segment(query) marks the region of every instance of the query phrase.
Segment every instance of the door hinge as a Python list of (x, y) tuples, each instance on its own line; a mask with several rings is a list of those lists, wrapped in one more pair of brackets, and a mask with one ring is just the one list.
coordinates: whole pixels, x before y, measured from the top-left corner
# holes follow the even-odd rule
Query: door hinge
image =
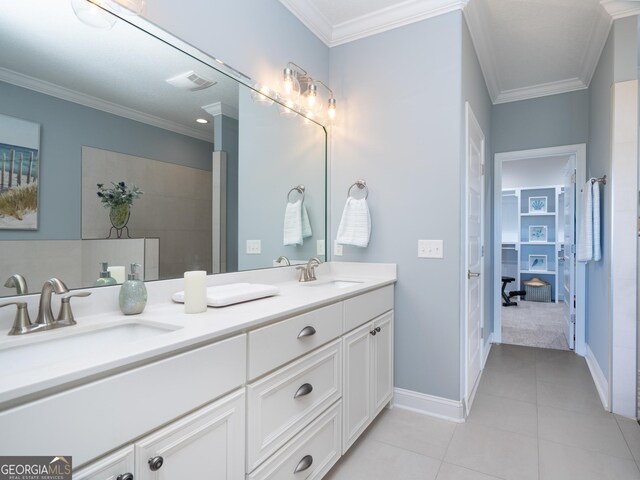
[(576, 323), (576, 315), (571, 313), (570, 318), (571, 323), (575, 325)]
[(481, 248), (481, 257), (484, 257), (485, 253), (485, 249), (484, 244)]
[(483, 340), (484, 336), (484, 327), (481, 327), (481, 337)]
[(576, 183), (576, 174), (574, 174), (576, 173), (572, 174), (571, 179), (571, 183), (574, 184)]
[(576, 253), (576, 245), (574, 244), (573, 243), (570, 247), (570, 251), (573, 255), (574, 254)]

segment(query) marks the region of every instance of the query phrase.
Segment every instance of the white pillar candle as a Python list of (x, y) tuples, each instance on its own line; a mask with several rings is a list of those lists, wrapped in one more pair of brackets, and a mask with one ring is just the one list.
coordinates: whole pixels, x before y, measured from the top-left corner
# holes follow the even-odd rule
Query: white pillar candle
[(206, 284), (206, 271), (190, 271), (184, 273), (184, 307), (185, 313), (190, 314), (201, 313), (207, 311)]
[(108, 270), (110, 272), (110, 276), (115, 279), (118, 284), (123, 284), (126, 278), (125, 273), (125, 267), (123, 266), (110, 266), (109, 265)]

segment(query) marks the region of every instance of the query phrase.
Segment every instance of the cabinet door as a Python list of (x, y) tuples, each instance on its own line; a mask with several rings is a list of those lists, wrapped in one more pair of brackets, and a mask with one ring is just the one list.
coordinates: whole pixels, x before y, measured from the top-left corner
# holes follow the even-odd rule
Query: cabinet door
[(389, 312), (374, 320), (374, 329), (377, 333), (372, 339), (373, 371), (372, 389), (373, 413), (374, 418), (391, 399), (393, 395), (393, 313)]
[(166, 480), (187, 479), (210, 480), (235, 480), (244, 478), (244, 420), (245, 400), (244, 390), (240, 390), (184, 418), (177, 421), (136, 443), (136, 480)]
[(343, 390), (343, 432), (342, 453), (346, 451), (366, 428), (372, 418), (371, 384), (372, 374), (371, 353), (373, 322), (369, 322), (345, 336), (343, 340), (344, 383)]
[(73, 480), (132, 480), (134, 469), (134, 446), (128, 446), (98, 461), (92, 463), (78, 471), (73, 472)]

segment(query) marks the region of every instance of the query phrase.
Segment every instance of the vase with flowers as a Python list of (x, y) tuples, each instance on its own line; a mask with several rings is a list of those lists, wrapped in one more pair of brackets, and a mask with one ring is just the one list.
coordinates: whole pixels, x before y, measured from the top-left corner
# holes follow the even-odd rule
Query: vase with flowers
[(140, 197), (143, 193), (138, 186), (134, 185), (128, 187), (123, 180), (117, 183), (112, 182), (110, 187), (105, 187), (104, 184), (97, 184), (98, 190), (97, 195), (104, 207), (110, 209), (109, 217), (112, 226), (109, 232), (109, 239), (115, 229), (116, 238), (121, 238), (125, 229), (127, 237), (131, 239), (127, 225), (130, 217), (130, 210), (134, 200)]

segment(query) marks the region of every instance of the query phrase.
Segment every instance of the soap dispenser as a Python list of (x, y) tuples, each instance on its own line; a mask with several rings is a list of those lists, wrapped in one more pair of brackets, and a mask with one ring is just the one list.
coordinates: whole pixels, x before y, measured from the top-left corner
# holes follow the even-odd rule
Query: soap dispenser
[(134, 263), (130, 265), (130, 272), (128, 276), (128, 280), (122, 284), (119, 295), (119, 305), (122, 312), (126, 315), (140, 314), (144, 309), (147, 301), (147, 292), (144, 282), (140, 280), (138, 271), (140, 264)]
[(113, 285), (117, 284), (116, 280), (113, 278), (108, 270), (108, 262), (100, 262), (101, 267), (100, 276), (93, 285), (96, 286), (100, 286)]

